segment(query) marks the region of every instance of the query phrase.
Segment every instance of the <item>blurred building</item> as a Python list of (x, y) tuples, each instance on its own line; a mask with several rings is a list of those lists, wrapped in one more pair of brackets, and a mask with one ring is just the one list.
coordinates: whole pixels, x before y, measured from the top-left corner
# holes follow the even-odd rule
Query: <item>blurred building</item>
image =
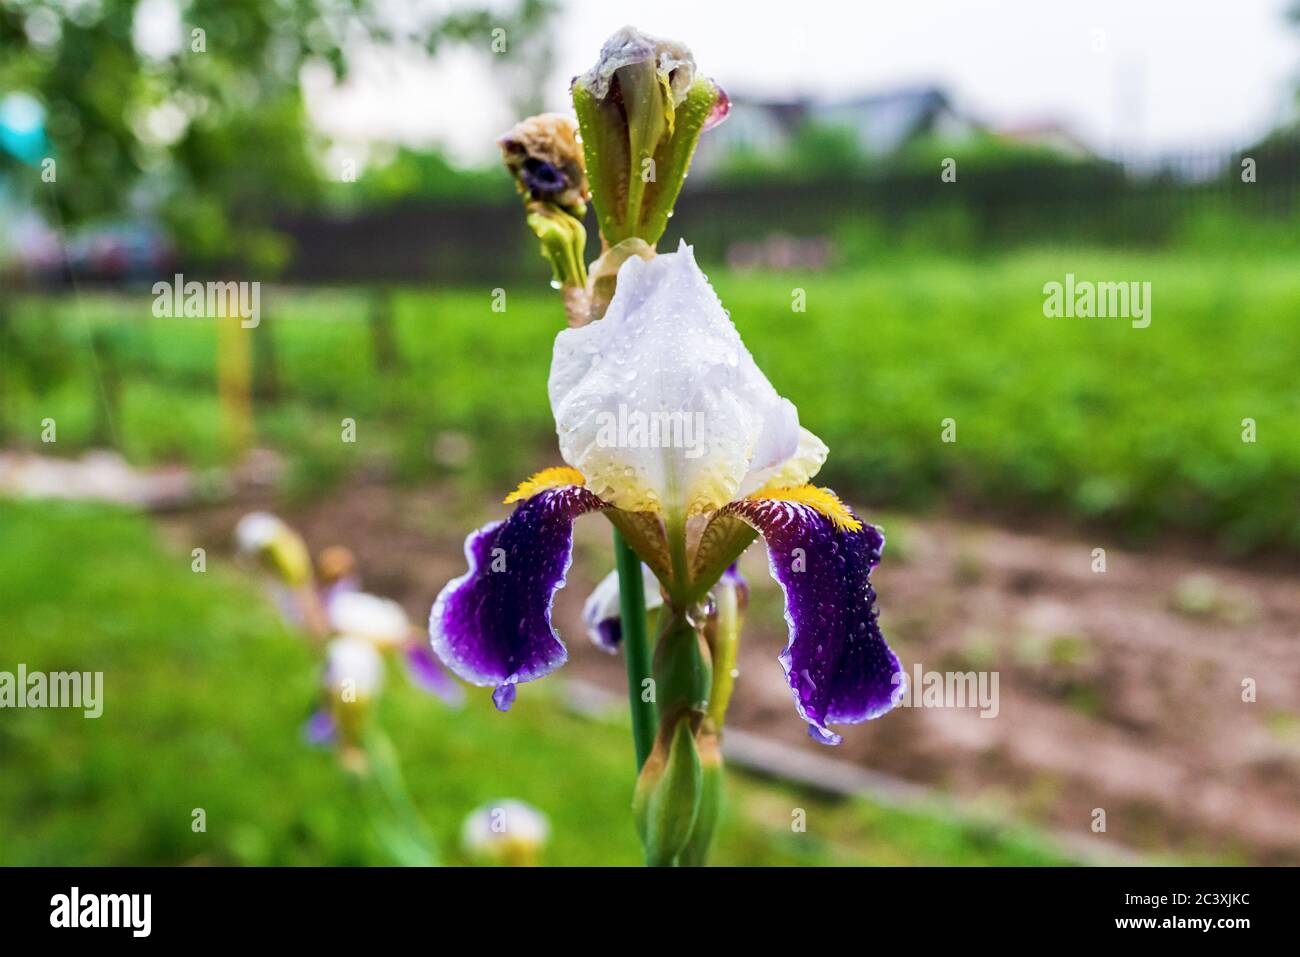
[(1095, 154), (1079, 137), (1062, 125), (1053, 121), (1043, 121), (1018, 124), (998, 128), (994, 131), (997, 136), (1016, 145), (1037, 148), (1075, 160), (1091, 159)]
[(734, 97), (728, 121), (701, 139), (692, 169), (707, 175), (729, 155), (743, 150), (761, 156), (778, 156), (789, 147), (800, 131), (810, 125), (848, 130), (861, 153), (872, 159), (890, 157), (922, 137), (960, 142), (983, 130), (982, 124), (955, 108), (947, 94), (936, 86), (915, 86), (844, 99), (820, 101), (809, 98), (781, 101)]

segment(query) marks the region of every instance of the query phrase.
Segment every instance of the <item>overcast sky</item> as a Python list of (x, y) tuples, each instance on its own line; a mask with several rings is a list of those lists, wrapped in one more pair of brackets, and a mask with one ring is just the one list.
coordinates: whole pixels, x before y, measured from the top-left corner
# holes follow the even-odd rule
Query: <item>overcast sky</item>
[[(559, 22), (559, 64), (544, 90), (549, 108), (566, 109), (568, 79), (591, 65), (604, 37), (626, 23), (688, 42), (701, 69), (734, 93), (786, 98), (804, 93), (833, 99), (918, 83), (938, 83), (967, 113), (999, 125), (1060, 121), (1096, 147), (1151, 150), (1240, 144), (1282, 118), (1300, 76), (1300, 32), (1283, 23), (1287, 0), (1023, 0), (798, 0), (794, 2), (695, 0), (569, 0)], [(366, 63), (346, 90), (313, 95), (313, 112), (323, 129), (352, 138), (443, 144), (462, 160), (490, 158), (493, 138), (514, 120), (499, 88), (490, 82), (483, 57), (462, 50), (443, 56), (435, 66), (388, 57)]]

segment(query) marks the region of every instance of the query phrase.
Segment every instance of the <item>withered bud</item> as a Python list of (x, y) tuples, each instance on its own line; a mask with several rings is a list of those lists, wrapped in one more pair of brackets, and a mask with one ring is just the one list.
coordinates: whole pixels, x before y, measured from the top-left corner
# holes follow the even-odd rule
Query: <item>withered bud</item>
[(531, 200), (555, 204), (580, 220), (585, 214), (589, 193), (583, 154), (576, 121), (564, 114), (544, 113), (522, 120), (498, 140), (504, 162), (521, 194)]

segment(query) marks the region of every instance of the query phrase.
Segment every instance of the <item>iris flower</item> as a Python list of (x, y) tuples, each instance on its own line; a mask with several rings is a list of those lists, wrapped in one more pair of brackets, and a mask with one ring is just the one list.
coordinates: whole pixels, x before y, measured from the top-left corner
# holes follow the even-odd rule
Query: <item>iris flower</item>
[[(431, 653), (419, 630), (396, 601), (361, 591), (355, 559), (349, 550), (337, 545), (325, 549), (319, 557), (319, 578), (313, 570), (310, 552), (301, 535), (280, 518), (262, 511), (246, 514), (236, 526), (235, 536), (238, 553), (254, 562), (267, 578), (277, 605), (286, 623), (321, 640), (329, 636), (357, 638), (368, 642), (382, 655), (401, 655), (411, 684), (455, 707), (463, 703), (463, 689), (445, 671)], [(310, 719), (307, 737), (314, 742), (323, 741), (330, 726), (327, 713), (319, 712)]]
[[(657, 251), (700, 135), (726, 117), (729, 101), (719, 84), (699, 73), (687, 47), (628, 28), (608, 38), (594, 67), (572, 81), (575, 124), (549, 114), (523, 121), (501, 140), (503, 157), (524, 201), (527, 221), (553, 268), (553, 286), (561, 290), (569, 326), (555, 338), (548, 388), (563, 463), (537, 472), (504, 499), (514, 512), (471, 533), (464, 544), (468, 570), (440, 591), (430, 616), (431, 649), (461, 679), (490, 689), (497, 708), (509, 710), (521, 684), (543, 677), (565, 663), (568, 653), (552, 622), (552, 605), (572, 562), (572, 524), (582, 515), (600, 511), (615, 527), (616, 576), (601, 583), (584, 608), (584, 625), (600, 647), (624, 652), (638, 776), (631, 809), (650, 865), (704, 864), (723, 798), (721, 732), (736, 673), (737, 642), (748, 589), (734, 563), (760, 535), (766, 540), (771, 573), (784, 592), (789, 639), (779, 656), (797, 712), (817, 742), (840, 743), (833, 726), (867, 721), (888, 711), (905, 691), (899, 664), (881, 633), (870, 576), (885, 544), (880, 529), (861, 521), (830, 489), (811, 484), (829, 452), (761, 372), (686, 243), (664, 256)], [(589, 195), (599, 225), (602, 250), (589, 269), (585, 264), (585, 200)], [(645, 614), (655, 607), (658, 622), (651, 667)]]
[[(796, 709), (816, 740), (833, 745), (841, 740), (830, 726), (862, 722), (888, 712), (902, 692), (899, 663), (881, 633), (871, 577), (885, 543), (881, 530), (860, 520), (831, 490), (810, 483), (827, 457), (827, 446), (801, 425), (794, 404), (779, 395), (754, 360), (685, 243), (675, 253), (623, 262), (613, 298), (601, 320), (557, 333), (548, 386), (564, 466), (545, 468), (504, 499), (515, 511), (469, 535), (464, 546), (469, 570), (445, 586), (434, 603), (430, 625), (433, 650), (448, 667), (469, 683), (492, 688), (497, 708), (508, 710), (520, 684), (543, 677), (567, 661), (567, 650), (552, 622), (553, 595), (564, 585), (572, 555), (572, 524), (585, 513), (604, 512), (645, 564), (672, 616), (691, 618), (742, 552), (760, 535), (766, 540), (771, 574), (784, 591), (789, 640), (779, 657)], [(600, 625), (593, 601), (588, 627)], [(606, 644), (616, 643), (605, 615)]]

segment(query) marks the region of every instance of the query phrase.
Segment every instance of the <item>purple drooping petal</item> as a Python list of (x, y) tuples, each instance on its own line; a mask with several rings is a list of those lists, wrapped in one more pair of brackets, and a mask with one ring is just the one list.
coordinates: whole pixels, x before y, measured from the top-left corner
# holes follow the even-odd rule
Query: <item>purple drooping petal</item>
[(840, 529), (829, 518), (808, 505), (789, 500), (763, 499), (738, 501), (726, 507), (755, 527), (767, 540), (771, 573), (785, 593), (789, 641), (780, 656), (799, 714), (808, 721), (810, 736), (823, 743), (838, 744), (841, 737), (829, 730), (829, 724), (852, 724), (876, 718), (890, 710), (906, 690), (899, 663), (880, 631), (870, 572), (879, 562), (885, 539), (878, 529), (866, 523), (857, 533)]
[(464, 688), (452, 678), (433, 654), (428, 645), (422, 642), (413, 641), (404, 648), (404, 658), (409, 679), (418, 688), (436, 696), (452, 707), (458, 707), (464, 703)]
[(514, 697), (514, 684), (543, 677), (567, 661), (567, 652), (550, 621), (554, 593), (564, 585), (572, 554), (572, 523), (581, 514), (605, 507), (603, 501), (579, 485), (544, 489), (521, 503), (507, 520), (490, 524), (471, 534), (464, 545), (469, 571), (446, 586), (435, 601), (430, 618), (431, 647), (440, 660), (464, 680), (480, 686), (492, 686), (497, 707), (506, 711)]
[(305, 723), (303, 727), (303, 735), (305, 740), (313, 746), (322, 747), (332, 744), (337, 738), (338, 729), (336, 721), (328, 709), (322, 708), (312, 714)]

